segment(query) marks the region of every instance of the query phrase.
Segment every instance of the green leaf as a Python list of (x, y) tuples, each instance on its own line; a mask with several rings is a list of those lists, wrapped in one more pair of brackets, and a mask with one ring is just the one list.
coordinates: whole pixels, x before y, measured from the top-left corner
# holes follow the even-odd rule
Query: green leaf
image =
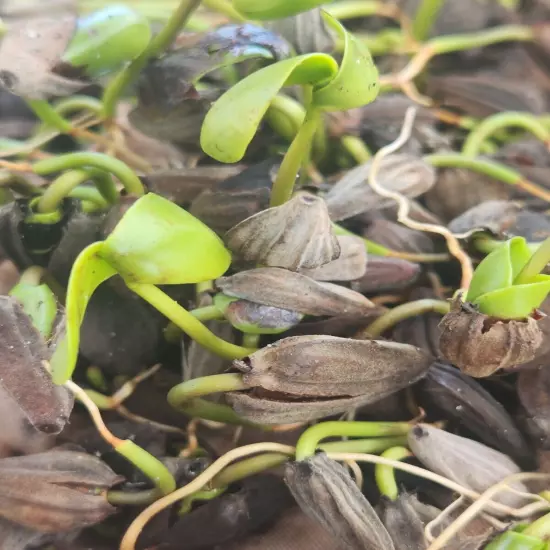
[(17, 299), (22, 305), (25, 312), (30, 318), (34, 325), (46, 340), (50, 338), (52, 334), (53, 326), (57, 313), (57, 303), (54, 295), (50, 288), (45, 284), (35, 285), (22, 282), (13, 287), (9, 294)]
[(513, 271), (511, 261), (511, 244), (513, 239), (505, 242), (485, 257), (480, 263), (475, 270), (467, 293), (466, 300), (471, 302), (475, 302), (477, 298), (486, 293), (499, 289), (511, 286), (513, 281)]
[(473, 301), (479, 308), (481, 312), (487, 315), (503, 319), (522, 319), (528, 317), (532, 311), (540, 306), (550, 292), (550, 276), (539, 275), (539, 281), (523, 285), (516, 285), (485, 293)]
[(203, 223), (184, 210), (168, 200), (150, 192), (139, 199), (131, 206), (105, 241), (100, 254), (126, 281), (148, 284), (179, 284), (194, 283), (215, 279), (222, 275), (228, 268), (231, 262), (230, 254), (219, 237)]
[(337, 20), (326, 12), (322, 10), (322, 15), (325, 21), (344, 41), (344, 55), (337, 75), (325, 86), (314, 91), (313, 98), (314, 104), (325, 110), (344, 110), (362, 106), (371, 102), (375, 99), (379, 91), (378, 71), (367, 47), (346, 30)]
[(56, 384), (63, 384), (70, 378), (74, 370), (78, 356), (80, 329), (88, 303), (97, 287), (103, 282), (117, 273), (100, 255), (104, 244), (103, 242), (94, 243), (83, 250), (74, 263), (69, 280), (66, 299), (66, 334), (58, 343), (51, 360), (52, 378)]
[(211, 157), (221, 162), (230, 163), (241, 160), (271, 102), (284, 86), (299, 84), (317, 84), (335, 76), (338, 71), (338, 65), (330, 55), (320, 54), (308, 54), (281, 61), (256, 71), (232, 87), (216, 101), (207, 114), (202, 127), (200, 141), (202, 149)]
[(326, 2), (326, 0), (233, 0), (233, 4), (236, 10), (250, 19), (255, 20), (268, 20), (288, 17), (314, 8)]
[(111, 6), (86, 16), (79, 20), (77, 30), (63, 55), (62, 60), (72, 66), (83, 68), (88, 77), (97, 77), (118, 69), (125, 63), (132, 60), (142, 53), (148, 45), (151, 38), (151, 29), (146, 17), (125, 6)]
[(526, 239), (522, 237), (515, 237), (510, 240), (510, 255), (512, 270), (512, 276), (514, 283), (522, 271), (530, 261), (533, 254)]
[(538, 538), (525, 535), (512, 531), (508, 531), (495, 538), (489, 545), (485, 546), (485, 550), (545, 550), (547, 544)]

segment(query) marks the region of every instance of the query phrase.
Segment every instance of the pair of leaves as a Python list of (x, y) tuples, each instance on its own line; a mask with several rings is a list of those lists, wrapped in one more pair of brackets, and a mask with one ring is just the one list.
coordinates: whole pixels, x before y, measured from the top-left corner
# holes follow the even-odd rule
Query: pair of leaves
[(312, 107), (329, 111), (350, 109), (364, 105), (375, 98), (379, 90), (378, 73), (367, 48), (357, 40), (335, 19), (326, 12), (321, 12), (327, 24), (344, 42), (344, 54), (340, 67), (332, 56), (319, 53), (306, 54), (278, 62), (255, 72), (235, 85), (218, 99), (206, 116), (201, 133), (201, 146), (206, 153), (221, 162), (237, 162), (242, 158), (270, 104), (284, 86), (305, 85), (313, 86)]
[(534, 257), (525, 239), (521, 237), (514, 237), (503, 244), (483, 259), (476, 269), (469, 288), (466, 299), (478, 306), (481, 312), (498, 318), (517, 319), (528, 317), (532, 311), (540, 306), (550, 291), (550, 276), (539, 274), (528, 275), (532, 268), (532, 261)]
[(185, 211), (169, 201), (150, 192), (139, 199), (131, 206), (105, 241), (92, 244), (81, 253), (75, 262), (68, 282), (66, 309), (66, 337), (59, 344), (51, 361), (54, 383), (62, 384), (71, 376), (77, 360), (79, 344), (79, 330), (88, 304), (94, 292), (99, 285), (118, 273), (127, 283), (155, 284), (185, 284), (214, 279), (224, 273), (229, 266), (231, 259), (221, 240), (208, 227)]

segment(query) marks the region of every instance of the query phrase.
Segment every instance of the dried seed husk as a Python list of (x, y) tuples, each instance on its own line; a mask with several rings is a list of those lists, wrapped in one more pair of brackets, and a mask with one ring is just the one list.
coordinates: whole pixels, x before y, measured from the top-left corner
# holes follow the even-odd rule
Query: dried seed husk
[(518, 374), (517, 391), (523, 410), (521, 415), (525, 425), (537, 448), (550, 449), (550, 379), (549, 370), (546, 366), (542, 368), (522, 371)]
[(220, 182), (237, 175), (243, 171), (243, 167), (238, 165), (231, 165), (227, 166), (217, 165), (215, 166), (202, 166), (160, 170), (146, 176), (145, 181), (147, 187), (150, 191), (162, 196), (183, 207), (188, 205), (204, 192), (215, 186)]
[(243, 360), (234, 362), (234, 367), (243, 372), (243, 381), (253, 389), (244, 393), (234, 392), (226, 394), (226, 398), (238, 413), (250, 419), (264, 418), (260, 422), (279, 423), (282, 415), (291, 422), (307, 421), (347, 410), (351, 407), (375, 402), (408, 386), (423, 376), (432, 361), (431, 356), (412, 346), (391, 342), (371, 340), (355, 340), (328, 336), (315, 335), (284, 338), (259, 350)]
[(280, 206), (267, 209), (252, 216), (239, 223), (225, 234), (224, 241), (230, 250), (246, 261), (254, 262), (270, 267), (280, 267), (295, 271), (305, 268), (313, 269), (337, 259), (340, 254), (340, 246), (332, 227), (326, 204), (322, 198), (307, 193), (299, 193), (289, 201)]
[(54, 70), (75, 32), (77, 23), (77, 15), (70, 13), (64, 13), (53, 16), (49, 14), (12, 20), (0, 44), (0, 85), (12, 93), (31, 99), (46, 99), (51, 95), (68, 95), (77, 91), (84, 86), (84, 82), (68, 79), (56, 74)]
[[(411, 429), (408, 435), (408, 444), (417, 459), (429, 469), (477, 492), (481, 493), (508, 476), (521, 472), (520, 468), (506, 455), (475, 441), (445, 431), (427, 424), (420, 424)], [(525, 503), (525, 498), (513, 493), (506, 491), (500, 493), (495, 497), (495, 501), (511, 506), (519, 506)], [(521, 482), (514, 482), (511, 486), (519, 491), (528, 492), (526, 487)]]
[(335, 284), (318, 282), (304, 275), (278, 268), (259, 268), (238, 273), (228, 277), (223, 277), (216, 280), (216, 287), (227, 295), (248, 300), (256, 303), (294, 311), (307, 315), (320, 316), (352, 315), (368, 313), (374, 306), (369, 300), (357, 292)]
[(359, 279), (351, 283), (351, 288), (358, 292), (365, 293), (369, 293), (393, 291), (402, 289), (414, 283), (417, 279), (421, 271), (420, 265), (403, 259), (370, 255), (365, 274)]
[(3, 388), (16, 403), (29, 421), (37, 430), (53, 434), (60, 433), (68, 420), (73, 404), (72, 394), (65, 388), (54, 385), (43, 363), (49, 360), (51, 353), (42, 337), (38, 332), (15, 298), (0, 295), (0, 350), (1, 354), (0, 367), (0, 382)]
[(426, 550), (428, 543), (424, 533), (424, 529), (427, 523), (433, 520), (440, 514), (440, 510), (432, 506), (421, 503), (414, 494), (402, 492), (395, 501), (385, 498), (382, 499), (378, 507), (378, 513), (382, 521), (398, 550)]
[(426, 194), (425, 199), (427, 207), (444, 221), (449, 221), (459, 216), (474, 206), (489, 200), (508, 200), (513, 195), (511, 186), (484, 175), (473, 172), (469, 170), (456, 168), (438, 169), (436, 183)]
[(245, 300), (232, 297), (220, 293), (215, 296), (214, 303), (230, 323), (234, 327), (244, 333), (255, 334), (278, 334), (286, 331), (299, 323), (303, 317), (303, 315), (295, 311), (259, 304)]
[(518, 215), (521, 210), (521, 205), (513, 201), (499, 200), (489, 200), (472, 207), (460, 215), (449, 222), (448, 227), (453, 233), (470, 233), (483, 232), (487, 231), (498, 237), (506, 237), (509, 233), (510, 228), (514, 226), (517, 222)]
[(302, 54), (316, 52), (329, 52), (333, 50), (335, 43), (335, 36), (327, 26), (325, 21), (322, 16), (320, 8), (316, 8), (298, 14), (294, 16), (275, 20), (266, 23), (267, 28), (277, 33), (287, 40), (294, 48), (297, 54)]
[(432, 239), (428, 233), (410, 229), (403, 225), (392, 221), (380, 218), (373, 221), (364, 234), (365, 237), (381, 245), (393, 250), (417, 253), (430, 253), (434, 252), (434, 244)]
[(21, 457), (7, 458), (0, 460), (0, 482), (2, 489), (0, 496), (0, 517), (42, 533), (57, 533), (79, 529), (98, 523), (117, 510), (106, 501), (105, 490), (124, 480), (98, 458), (87, 454), (73, 451), (52, 450), (48, 452)]
[[(461, 427), (476, 435), (483, 443), (496, 448), (511, 457), (519, 464), (529, 470), (535, 468), (533, 451), (507, 411), (499, 402), (476, 381), (470, 377), (463, 374), (457, 369), (443, 363), (435, 362), (418, 385), (421, 391), (423, 407), (427, 403), (445, 414), (445, 418), (458, 423)], [(520, 392), (521, 383), (517, 389)]]
[(317, 268), (311, 269), (301, 269), (299, 272), (315, 280), (324, 281), (351, 281), (361, 278), (365, 273), (367, 269), (367, 251), (364, 243), (360, 238), (351, 236), (337, 236), (341, 251), (340, 255), (337, 259)]
[[(358, 166), (347, 172), (330, 190), (325, 197), (330, 217), (334, 221), (343, 220), (370, 211), (378, 210), (395, 206), (395, 201), (378, 195), (368, 184), (368, 179), (372, 164), (372, 160)], [(435, 184), (435, 170), (420, 158), (406, 154), (394, 154), (386, 157), (381, 161), (377, 179), (378, 183), (387, 189), (400, 193), (409, 198), (414, 198), (428, 191)]]
[(288, 462), (285, 467), (285, 481), (299, 506), (307, 515), (321, 524), (328, 531), (348, 550), (394, 550), (394, 545), (390, 536), (372, 506), (361, 492), (344, 467), (329, 458), (324, 454), (319, 454), (302, 461)]
[(189, 212), (202, 221), (217, 233), (222, 235), (233, 227), (248, 218), (268, 208), (272, 184), (279, 165), (279, 159), (268, 159), (257, 164), (252, 165), (236, 174), (225, 179), (209, 189), (205, 189), (192, 201)]
[(513, 320), (503, 321), (478, 312), (473, 308), (465, 308), (462, 299), (458, 298), (453, 301), (450, 313), (444, 316), (439, 326), (441, 330), (440, 349), (446, 359), (461, 369), (464, 373), (474, 377), (486, 377), (501, 369), (510, 368), (533, 359), (536, 355), (543, 338), (541, 329), (536, 320), (530, 317), (525, 320)]

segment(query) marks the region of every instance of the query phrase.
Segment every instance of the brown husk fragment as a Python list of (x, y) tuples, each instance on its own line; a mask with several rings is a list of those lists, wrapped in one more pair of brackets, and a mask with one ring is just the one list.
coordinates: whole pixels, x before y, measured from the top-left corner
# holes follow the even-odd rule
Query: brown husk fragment
[(538, 448), (550, 449), (550, 369), (546, 367), (536, 369), (526, 370), (519, 373), (517, 384), (517, 391), (523, 410), (521, 415), (527, 429)]
[(421, 271), (420, 265), (409, 261), (397, 258), (370, 255), (365, 273), (362, 277), (351, 283), (351, 288), (356, 291), (364, 293), (392, 291), (401, 289), (413, 284), (418, 277)]
[(357, 292), (335, 284), (318, 282), (304, 275), (278, 268), (259, 268), (241, 272), (231, 276), (217, 279), (215, 283), (217, 288), (227, 295), (245, 299), (253, 302), (299, 312), (307, 315), (326, 316), (366, 314), (373, 309), (374, 305), (366, 298)]
[(340, 245), (333, 231), (326, 204), (322, 198), (310, 194), (300, 193), (284, 204), (262, 211), (246, 219), (228, 231), (223, 238), (229, 249), (244, 260), (271, 267), (280, 267), (295, 271), (306, 268), (315, 269), (340, 257)]
[(453, 301), (450, 313), (444, 316), (439, 326), (441, 330), (440, 349), (445, 358), (458, 367), (466, 374), (475, 377), (486, 377), (503, 368), (510, 368), (518, 364), (527, 362), (535, 357), (538, 349), (542, 342), (542, 332), (536, 320), (531, 317), (525, 320), (499, 320), (480, 313), (471, 308), (466, 309), (463, 302), (458, 298)]
[(344, 467), (323, 454), (319, 454), (300, 461), (291, 461), (285, 465), (285, 481), (301, 509), (310, 517), (318, 522), (338, 540), (344, 548), (351, 550), (394, 550), (392, 539), (372, 506), (361, 492)]

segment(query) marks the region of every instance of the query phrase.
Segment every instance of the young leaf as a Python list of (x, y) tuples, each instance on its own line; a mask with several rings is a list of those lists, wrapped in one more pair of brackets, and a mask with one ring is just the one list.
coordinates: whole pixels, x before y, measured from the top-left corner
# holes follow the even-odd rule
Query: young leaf
[(241, 160), (271, 102), (284, 86), (300, 84), (314, 84), (334, 77), (338, 71), (338, 65), (331, 56), (324, 54), (308, 54), (281, 61), (253, 73), (232, 87), (216, 101), (206, 116), (202, 127), (200, 141), (202, 149), (217, 161), (229, 163)]
[(539, 275), (536, 281), (528, 284), (520, 285), (516, 285), (506, 288), (498, 289), (484, 294), (478, 297), (474, 302), (484, 314), (503, 319), (522, 319), (528, 317), (533, 311), (541, 305), (550, 291), (550, 276)]
[(89, 246), (81, 252), (73, 266), (68, 285), (66, 303), (66, 335), (59, 341), (51, 360), (52, 378), (56, 384), (63, 384), (69, 379), (76, 365), (79, 347), (80, 326), (83, 320), (86, 308), (93, 293), (100, 284), (117, 273), (105, 260), (99, 256), (104, 243), (98, 242)]
[(111, 6), (93, 13), (79, 20), (77, 30), (62, 57), (62, 61), (74, 67), (82, 67), (88, 76), (96, 77), (117, 69), (124, 63), (133, 59), (143, 52), (151, 39), (151, 30), (146, 17), (125, 6)]
[(126, 281), (148, 284), (186, 284), (214, 279), (222, 275), (230, 265), (231, 256), (217, 235), (204, 224), (187, 212), (165, 198), (149, 193), (136, 201), (128, 210), (103, 244), (100, 254)]
[(379, 91), (378, 70), (374, 64), (368, 48), (350, 33), (333, 17), (323, 10), (322, 16), (328, 26), (332, 28), (335, 32), (344, 42), (344, 55), (337, 75), (327, 84), (323, 87), (314, 91), (313, 98), (314, 104), (326, 110), (344, 110), (362, 106), (374, 100)]
[(51, 290), (46, 284), (36, 285), (25, 283), (19, 283), (11, 290), (9, 294), (17, 299), (21, 304), (25, 312), (29, 317), (36, 328), (42, 335), (46, 339), (50, 338), (57, 313), (57, 305), (56, 300)]
[(282, 18), (292, 16), (311, 9), (325, 3), (325, 0), (264, 0), (260, 1), (256, 0), (233, 0), (234, 7), (241, 13), (251, 19), (260, 20), (266, 20)]

